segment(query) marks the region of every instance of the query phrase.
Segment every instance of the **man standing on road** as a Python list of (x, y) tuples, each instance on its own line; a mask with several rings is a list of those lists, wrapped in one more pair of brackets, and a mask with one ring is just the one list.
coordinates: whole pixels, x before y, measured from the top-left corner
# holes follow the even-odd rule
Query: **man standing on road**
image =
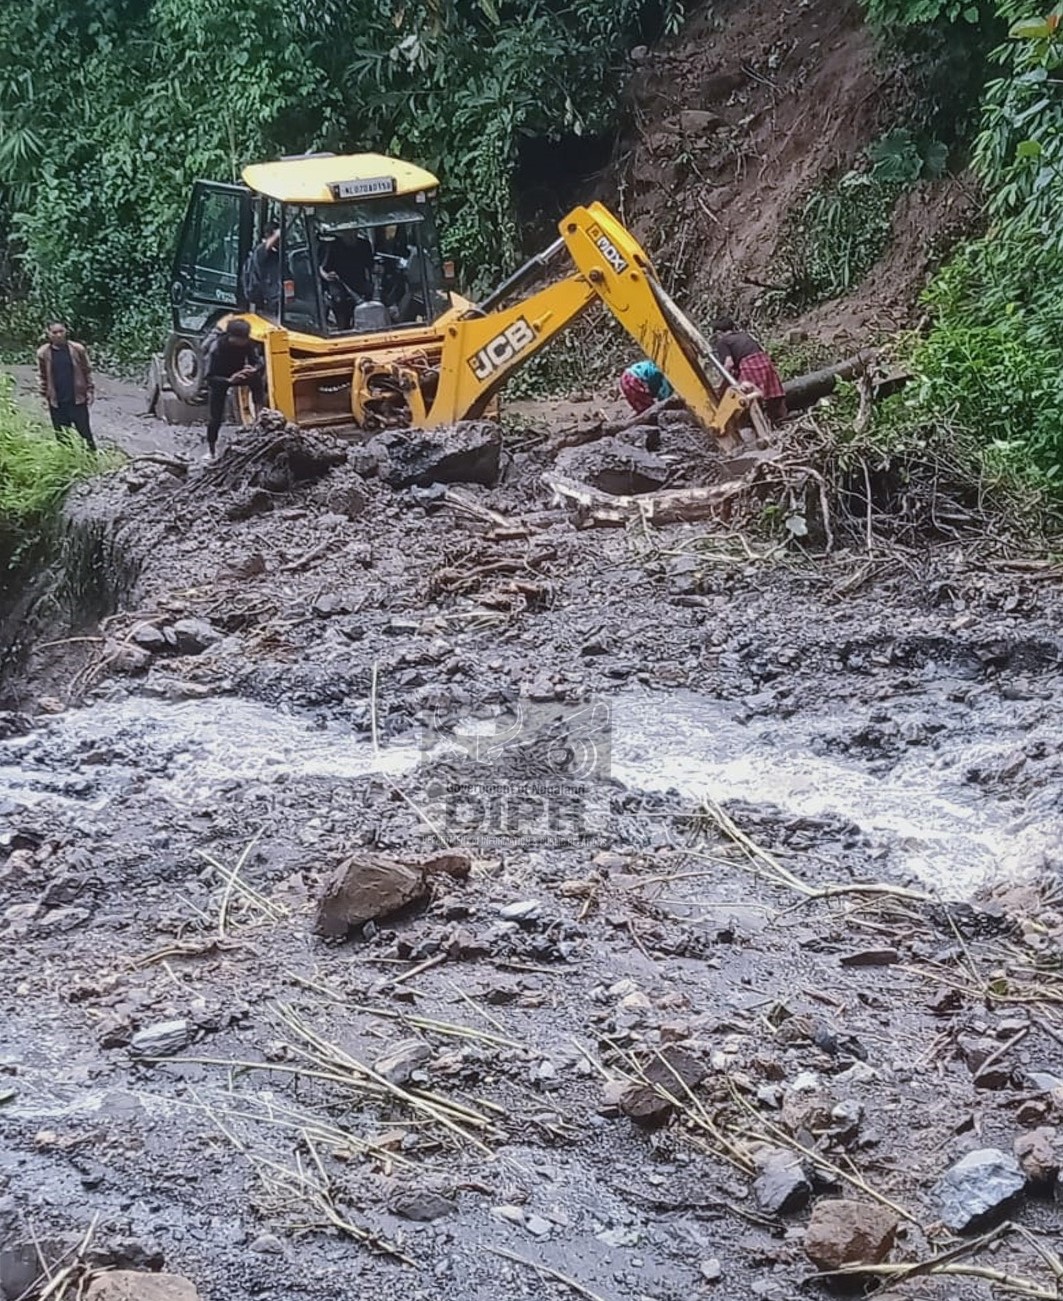
[(53, 428), (61, 438), (65, 438), (68, 430), (75, 429), (91, 450), (96, 450), (89, 419), (89, 406), (93, 402), (95, 392), (92, 371), (87, 351), (83, 345), (69, 339), (66, 326), (60, 322), (54, 322), (47, 327), (48, 341), (37, 352), (40, 395), (48, 407)]
[(264, 382), (265, 361), (260, 347), (252, 340), (248, 321), (237, 318), (229, 321), (224, 331), (213, 338), (209, 347), (206, 371), (209, 399), (209, 419), (207, 433), (209, 456), (214, 456), (228, 396), (232, 389), (242, 386), (248, 387), (257, 409), (264, 405)]

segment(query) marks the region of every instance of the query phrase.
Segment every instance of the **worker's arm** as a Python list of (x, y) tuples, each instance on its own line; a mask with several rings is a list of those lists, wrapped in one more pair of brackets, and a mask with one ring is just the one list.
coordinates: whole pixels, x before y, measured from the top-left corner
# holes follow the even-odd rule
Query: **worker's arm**
[(49, 396), (49, 381), (46, 345), (37, 352), (38, 384), (40, 397), (47, 405), (50, 401)]

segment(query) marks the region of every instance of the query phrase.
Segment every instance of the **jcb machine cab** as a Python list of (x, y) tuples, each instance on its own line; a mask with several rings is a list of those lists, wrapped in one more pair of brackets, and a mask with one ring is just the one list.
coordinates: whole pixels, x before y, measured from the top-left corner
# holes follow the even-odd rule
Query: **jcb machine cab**
[[(600, 204), (574, 209), (560, 224), (560, 238), (477, 305), (455, 293), (441, 261), (434, 214), (437, 179), (419, 167), (378, 154), (350, 156), (310, 155), (246, 167), (241, 185), (196, 182), (180, 239), (171, 285), (173, 329), (164, 354), (165, 381), (181, 400), (202, 401), (208, 340), (234, 314), (247, 319), (267, 358), (267, 403), (301, 426), (375, 428), (442, 425), (485, 414), (506, 378), (596, 301), (603, 302), (704, 424), (729, 444), (743, 422), (764, 429), (755, 398), (739, 391), (714, 357), (708, 344), (662, 289), (646, 254), (626, 229)], [(549, 284), (528, 293), (528, 287), (568, 254), (571, 265)], [(245, 389), (239, 390), (244, 420), (252, 418)]]

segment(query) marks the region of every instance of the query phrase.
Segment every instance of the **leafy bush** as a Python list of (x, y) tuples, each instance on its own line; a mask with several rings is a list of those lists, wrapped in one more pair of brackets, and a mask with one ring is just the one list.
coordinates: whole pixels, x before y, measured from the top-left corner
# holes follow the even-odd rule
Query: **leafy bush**
[(935, 315), (930, 334), (914, 346), (911, 360), (920, 377), (918, 396), (925, 412), (976, 433), (999, 459), (1023, 468), (1057, 490), (1063, 490), (1063, 298), (1059, 291), (1063, 270), (1063, 101), (1063, 45), (1058, 18), (1014, 24), (1011, 41), (996, 53), (1003, 75), (987, 84), (982, 129), (975, 143), (974, 165), (987, 188), (992, 225), (985, 238), (965, 244), (934, 281), (926, 297)]
[(892, 211), (901, 187), (877, 180), (871, 172), (851, 171), (829, 186), (813, 191), (783, 234), (781, 261), (785, 276), (784, 306), (799, 310), (845, 293), (863, 278), (885, 249), (889, 237)]
[(0, 375), (0, 534), (10, 538), (33, 533), (49, 520), (74, 482), (100, 471), (101, 459), (77, 436), (67, 441), (58, 439), (50, 427), (25, 412), (15, 399), (12, 379)]

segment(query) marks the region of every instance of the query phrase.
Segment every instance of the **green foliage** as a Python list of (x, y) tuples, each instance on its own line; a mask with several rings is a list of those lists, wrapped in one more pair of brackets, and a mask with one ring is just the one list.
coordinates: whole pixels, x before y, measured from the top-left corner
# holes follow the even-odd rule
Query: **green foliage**
[(0, 532), (17, 535), (39, 529), (55, 511), (74, 481), (100, 471), (100, 460), (77, 436), (65, 441), (57, 438), (51, 429), (25, 412), (14, 397), (12, 379), (0, 375)]
[(791, 221), (783, 236), (781, 264), (785, 277), (784, 306), (799, 310), (845, 293), (863, 278), (885, 249), (889, 236), (893, 207), (901, 186), (878, 180), (872, 172), (851, 171), (829, 186), (814, 191)]
[(921, 411), (977, 434), (1002, 464), (1018, 465), (1058, 491), (1063, 490), (1063, 294), (1063, 233), (1058, 215), (1063, 211), (1063, 46), (1057, 18), (1014, 21), (1011, 40), (995, 54), (1003, 74), (986, 86), (982, 126), (973, 151), (974, 165), (986, 188), (992, 225), (985, 238), (965, 244), (936, 278), (926, 296), (935, 318), (929, 335), (914, 345), (911, 360), (921, 379), (916, 396)]
[(938, 179), (946, 172), (949, 150), (943, 142), (935, 139), (919, 140), (908, 127), (898, 127), (885, 134), (868, 148), (867, 153), (873, 179), (884, 184), (907, 186), (921, 179)]
[(73, 320), (82, 336), (139, 335), (166, 301), (170, 261), (192, 179), (234, 179), (246, 162), (312, 149), (381, 150), (418, 161), (441, 176), (445, 209), (444, 245), (462, 262), (466, 282), (482, 286), (517, 256), (511, 181), (520, 138), (601, 132), (614, 120), (622, 57), (632, 40), (675, 25), (683, 11), (677, 0), (340, 0), (292, 5), (256, 0), (23, 0), (0, 8), (0, 239), (6, 222), (36, 302)]

